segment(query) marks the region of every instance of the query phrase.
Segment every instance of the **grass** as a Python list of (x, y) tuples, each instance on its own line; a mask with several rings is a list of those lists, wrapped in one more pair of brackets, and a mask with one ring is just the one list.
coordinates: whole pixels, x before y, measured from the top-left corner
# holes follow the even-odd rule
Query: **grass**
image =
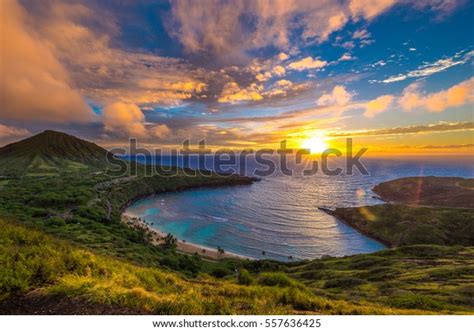
[(54, 295), (77, 297), (91, 302), (110, 305), (117, 305), (140, 309), (145, 312), (159, 314), (277, 314), (316, 312), (332, 314), (349, 313), (418, 313), (418, 310), (393, 309), (370, 303), (357, 304), (342, 300), (329, 299), (314, 294), (310, 288), (282, 273), (264, 273), (260, 275), (260, 285), (239, 285), (235, 276), (222, 281), (204, 274), (194, 279), (188, 279), (181, 274), (160, 269), (140, 266), (118, 259), (98, 255), (90, 251), (76, 247), (35, 230), (0, 219), (0, 225), (3, 230), (0, 234), (0, 258), (3, 266), (0, 270), (0, 289), (3, 299), (14, 293), (26, 293), (33, 289), (45, 296)]
[(474, 302), (472, 294), (474, 287), (474, 247), (455, 246), (447, 247), (431, 245), (416, 245), (381, 251), (376, 253), (359, 255), (341, 258), (327, 258), (311, 263), (307, 263), (287, 268), (286, 273), (301, 282), (316, 293), (325, 293), (325, 296), (342, 300), (365, 300), (383, 305), (388, 307), (410, 309), (414, 308), (429, 311), (474, 312)]
[(474, 246), (474, 214), (472, 209), (452, 208), (415, 207), (399, 204), (381, 204), (383, 205), (367, 206), (355, 208), (336, 208), (335, 216), (345, 221), (362, 232), (379, 240), (393, 247), (400, 246), (418, 244), (457, 245)]

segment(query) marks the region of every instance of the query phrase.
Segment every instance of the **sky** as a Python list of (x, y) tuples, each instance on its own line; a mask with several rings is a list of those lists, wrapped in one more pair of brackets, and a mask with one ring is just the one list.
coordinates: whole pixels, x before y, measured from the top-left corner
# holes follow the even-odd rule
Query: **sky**
[(226, 0), (180, 1), (122, 0), (118, 1), (100, 0), (64, 1), (56, 0), (1, 0), (0, 8), (0, 146), (48, 129), (60, 130), (90, 140), (110, 148), (126, 145), (129, 138), (134, 137), (145, 146), (178, 146), (188, 138), (193, 144), (205, 138), (208, 147), (237, 149), (275, 147), (284, 139), (290, 147), (306, 146), (308, 141), (324, 142), (324, 146), (344, 149), (345, 139), (352, 136), (355, 146), (367, 147), (372, 155), (474, 155), (474, 24), (474, 2), (466, 0), (298, 0)]

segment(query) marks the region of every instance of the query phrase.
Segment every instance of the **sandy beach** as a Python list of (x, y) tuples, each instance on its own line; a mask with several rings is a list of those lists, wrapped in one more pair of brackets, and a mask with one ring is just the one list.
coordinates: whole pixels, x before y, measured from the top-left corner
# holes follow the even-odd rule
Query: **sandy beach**
[[(211, 248), (196, 244), (184, 241), (178, 238), (177, 239), (177, 250), (183, 253), (192, 255), (197, 253), (200, 257), (212, 260), (220, 260), (228, 258), (235, 258), (239, 259), (252, 260), (253, 258), (229, 252), (220, 253), (217, 249)], [(122, 213), (122, 221), (129, 226), (135, 228), (139, 228), (146, 229), (152, 233), (152, 238), (151, 243), (154, 245), (159, 245), (163, 242), (163, 238), (168, 234), (162, 232), (157, 229), (145, 224), (141, 218), (126, 213)]]

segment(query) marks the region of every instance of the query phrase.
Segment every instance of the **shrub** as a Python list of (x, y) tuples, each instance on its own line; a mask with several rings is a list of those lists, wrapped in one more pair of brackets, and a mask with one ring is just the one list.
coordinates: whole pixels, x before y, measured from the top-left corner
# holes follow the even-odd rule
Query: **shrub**
[(272, 286), (287, 287), (293, 285), (294, 281), (293, 281), (284, 273), (279, 272), (273, 273), (265, 272), (267, 273), (262, 273), (259, 278), (259, 283), (262, 285), (268, 286)]
[(361, 255), (360, 257), (356, 257), (352, 260), (351, 265), (352, 268), (359, 269), (364, 269), (369, 268), (373, 266), (382, 266), (387, 263), (387, 259), (386, 259), (382, 257), (366, 255)]
[(217, 278), (223, 278), (227, 276), (231, 273), (230, 270), (223, 268), (217, 268), (211, 272), (211, 275)]
[(253, 283), (253, 279), (251, 275), (248, 270), (244, 269), (240, 269), (238, 275), (237, 279), (239, 284), (242, 285), (250, 285)]
[(416, 309), (429, 310), (439, 310), (443, 308), (443, 303), (440, 302), (431, 297), (415, 294), (407, 294), (401, 296), (390, 298), (388, 300), (389, 305), (398, 308)]
[(332, 304), (328, 300), (316, 297), (310, 293), (296, 288), (288, 288), (279, 290), (279, 303), (286, 305), (291, 305), (294, 309), (307, 311), (325, 309), (332, 309)]
[(383, 280), (392, 279), (394, 278), (402, 272), (398, 269), (391, 267), (377, 267), (370, 270), (369, 271), (367, 276), (367, 280), (372, 281), (379, 281)]
[(66, 225), (65, 219), (57, 217), (53, 217), (47, 220), (48, 225), (57, 227)]
[(358, 286), (364, 284), (365, 282), (364, 280), (356, 278), (337, 278), (339, 279), (335, 279), (327, 280), (324, 285), (324, 288), (349, 288)]

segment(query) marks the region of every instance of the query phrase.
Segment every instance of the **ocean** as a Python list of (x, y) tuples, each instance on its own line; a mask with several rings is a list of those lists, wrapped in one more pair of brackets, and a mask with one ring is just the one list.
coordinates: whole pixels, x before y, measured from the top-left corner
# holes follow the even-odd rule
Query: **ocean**
[[(345, 172), (334, 177), (321, 173), (308, 177), (298, 172), (289, 177), (278, 171), (271, 176), (266, 176), (251, 185), (243, 186), (193, 189), (175, 193), (165, 193), (142, 199), (134, 203), (127, 209), (127, 213), (141, 217), (163, 232), (170, 233), (181, 239), (211, 248), (221, 247), (227, 251), (259, 259), (266, 258), (284, 261), (318, 258), (325, 255), (342, 256), (373, 252), (385, 248), (382, 244), (361, 234), (334, 217), (318, 209), (318, 207), (334, 208), (377, 204), (382, 203), (371, 190), (379, 182), (410, 176), (450, 176), (473, 177), (474, 171), (471, 158), (440, 157), (419, 159), (414, 157), (401, 159), (364, 159), (363, 163), (369, 174), (364, 175), (356, 171), (350, 176)], [(251, 161), (245, 173), (251, 175), (256, 167)], [(172, 163), (169, 159), (163, 158), (157, 162), (164, 164)]]

